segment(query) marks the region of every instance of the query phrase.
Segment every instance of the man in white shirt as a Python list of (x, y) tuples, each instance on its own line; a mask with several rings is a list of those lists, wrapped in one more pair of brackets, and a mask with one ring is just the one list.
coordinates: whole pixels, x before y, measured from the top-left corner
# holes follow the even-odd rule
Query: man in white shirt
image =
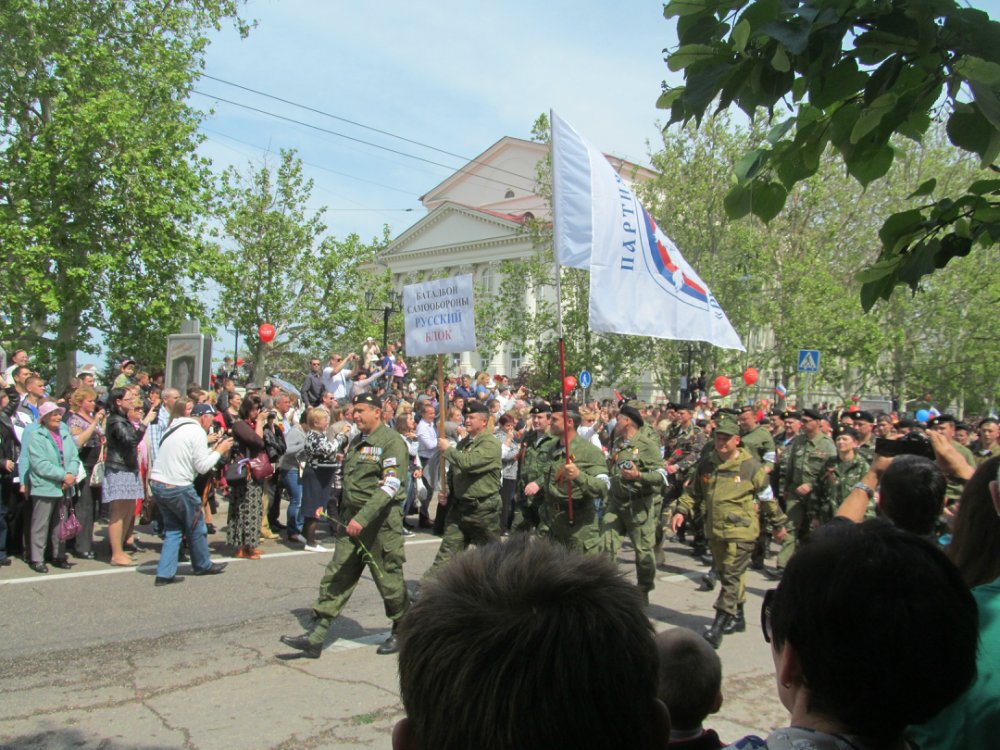
[(429, 515), (429, 504), (439, 479), (440, 456), (437, 446), (438, 437), (434, 421), (435, 415), (435, 406), (429, 402), (425, 402), (421, 408), (420, 419), (416, 427), (416, 433), (418, 444), (418, 455), (423, 469), (421, 480), (427, 489), (426, 497), (419, 510), (419, 528), (432, 528), (433, 524)]
[(350, 386), (349, 378), (353, 365), (359, 357), (356, 353), (351, 353), (342, 358), (339, 354), (333, 353), (330, 358), (328, 366), (324, 368), (322, 376), (325, 390), (334, 394), (334, 398), (338, 401), (342, 401), (348, 397)]
[(231, 438), (221, 439), (210, 449), (206, 433), (216, 412), (210, 404), (199, 404), (194, 407), (191, 418), (183, 417), (174, 419), (161, 439), (156, 460), (150, 474), (150, 488), (162, 515), (165, 535), (155, 581), (156, 587), (185, 580), (177, 575), (178, 554), (183, 536), (187, 533), (194, 575), (212, 575), (222, 573), (226, 565), (211, 562), (206, 529), (200, 498), (194, 488), (193, 481), (196, 475), (210, 471), (234, 444)]

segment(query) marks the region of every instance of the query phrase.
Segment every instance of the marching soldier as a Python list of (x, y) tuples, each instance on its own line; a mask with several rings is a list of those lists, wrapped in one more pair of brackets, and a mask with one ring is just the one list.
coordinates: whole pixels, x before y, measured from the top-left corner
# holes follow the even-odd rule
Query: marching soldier
[(308, 658), (319, 658), (330, 625), (348, 602), (367, 563), (384, 602), (386, 614), (393, 624), (391, 636), (377, 649), (377, 654), (391, 654), (397, 651), (396, 631), (398, 623), (409, 607), (410, 602), (403, 576), (404, 553), (402, 503), (405, 497), (405, 482), (401, 481), (409, 461), (408, 448), (399, 434), (382, 423), (381, 401), (370, 393), (354, 397), (353, 418), (361, 433), (347, 446), (344, 461), (343, 494), (340, 507), (340, 523), (346, 533), (339, 534), (333, 556), (321, 581), (319, 598), (312, 608), (313, 624), (309, 632), (299, 636), (281, 636), (281, 642), (304, 653)]
[[(692, 420), (695, 404), (680, 404), (677, 410), (677, 421), (672, 427), (665, 442), (664, 467), (669, 476), (670, 486), (668, 490), (666, 504), (676, 500), (682, 493), (690, 471), (698, 461), (707, 442), (705, 435), (699, 430)], [(685, 527), (691, 530), (693, 537), (693, 554), (698, 557), (707, 553), (704, 528), (700, 514), (688, 518)], [(658, 535), (656, 547), (659, 551), (663, 535)]]
[(445, 437), (438, 440), (440, 455), (452, 466), (449, 478), (450, 490), (447, 496), (440, 495), (439, 503), (443, 500), (449, 505), (445, 521), (446, 525), (442, 541), (434, 561), (426, 576), (430, 575), (471, 544), (481, 546), (498, 540), (500, 535), (501, 444), (487, 427), (490, 414), (487, 406), (482, 401), (469, 401), (463, 411), (467, 435), (453, 448)]
[(715, 604), (716, 618), (703, 635), (714, 648), (719, 648), (724, 634), (744, 631), (746, 627), (744, 608), (745, 596), (744, 577), (759, 530), (758, 506), (774, 530), (774, 539), (781, 541), (785, 534), (785, 517), (774, 498), (764, 466), (740, 443), (739, 427), (731, 414), (717, 415), (714, 436), (714, 449), (699, 462), (692, 473), (691, 480), (678, 501), (677, 513), (672, 518), (671, 526), (675, 531), (689, 517), (700, 511), (704, 513), (706, 534), (710, 544), (715, 568), (723, 584)]
[[(543, 486), (544, 496), (540, 534), (571, 549), (589, 554), (600, 554), (601, 540), (598, 515), (598, 506), (606, 496), (610, 485), (605, 458), (602, 451), (591, 443), (575, 434), (581, 420), (577, 405), (570, 402), (567, 406), (567, 417), (564, 423), (561, 405), (553, 404), (551, 431), (556, 439), (549, 451)], [(573, 503), (573, 521), (569, 519), (569, 498)], [(534, 489), (531, 483), (525, 488), (526, 493)]]
[(606, 540), (605, 548), (615, 560), (622, 536), (627, 534), (635, 548), (637, 583), (648, 599), (648, 593), (655, 585), (656, 564), (653, 547), (661, 500), (661, 489), (667, 485), (667, 476), (657, 444), (641, 437), (641, 432), (646, 423), (638, 410), (628, 403), (620, 408), (609, 460), (610, 488), (608, 507), (603, 520), (603, 532)]
[[(787, 445), (786, 452), (787, 462), (783, 468), (782, 489), (787, 517), (787, 532), (778, 555), (777, 567), (770, 577), (779, 578), (797, 545), (807, 537), (816, 514), (816, 497), (817, 481), (827, 460), (837, 454), (832, 439), (822, 434), (820, 427), (821, 413), (812, 409), (806, 409), (800, 414), (801, 432)], [(786, 418), (786, 431), (790, 420)]]
[[(551, 449), (554, 439), (550, 432), (552, 412), (551, 405), (540, 400), (532, 408), (530, 412), (533, 429), (525, 433), (519, 458), (518, 487), (517, 502), (513, 527), (514, 531), (529, 531), (539, 528), (541, 520), (541, 502), (544, 496), (538, 493), (547, 467), (547, 457)], [(529, 485), (533, 485), (533, 491), (529, 495), (525, 490)]]
[[(749, 452), (761, 462), (770, 479), (776, 460), (776, 450), (774, 438), (766, 428), (758, 424), (757, 410), (752, 406), (745, 405), (739, 409), (737, 420), (740, 430), (741, 443)], [(757, 570), (763, 569), (768, 546), (769, 530), (761, 517), (761, 529), (751, 557), (751, 566)]]
[[(869, 463), (860, 453), (860, 434), (855, 428), (844, 427), (836, 434), (835, 441), (837, 455), (828, 459), (820, 471), (817, 486), (817, 501), (815, 526), (825, 523), (835, 516), (840, 505), (854, 487), (863, 480), (869, 470)], [(874, 518), (876, 514), (874, 501), (870, 500), (866, 518)]]

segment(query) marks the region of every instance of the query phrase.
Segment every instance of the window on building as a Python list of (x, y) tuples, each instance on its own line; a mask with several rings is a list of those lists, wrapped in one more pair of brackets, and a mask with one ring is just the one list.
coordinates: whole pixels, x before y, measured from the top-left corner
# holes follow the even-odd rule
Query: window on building
[(522, 352), (518, 349), (512, 349), (509, 356), (510, 362), (510, 368), (509, 372), (511, 377), (516, 376), (522, 365)]

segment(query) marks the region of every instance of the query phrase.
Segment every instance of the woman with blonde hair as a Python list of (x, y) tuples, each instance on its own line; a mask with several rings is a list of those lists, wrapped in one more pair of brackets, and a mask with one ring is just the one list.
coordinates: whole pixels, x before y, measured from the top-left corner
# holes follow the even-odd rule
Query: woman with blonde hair
[(338, 454), (342, 453), (348, 441), (346, 430), (338, 434), (332, 440), (326, 435), (330, 422), (330, 413), (323, 407), (313, 407), (306, 414), (307, 433), (304, 446), (299, 455), (299, 460), (303, 467), (301, 483), (302, 487), (302, 505), (303, 531), (305, 539), (305, 550), (315, 552), (328, 551), (316, 542), (316, 529), (319, 513), (327, 508), (332, 489)]
[(92, 547), (95, 510), (95, 494), (100, 494), (100, 486), (94, 487), (91, 481), (92, 474), (101, 454), (104, 441), (104, 422), (106, 415), (104, 409), (97, 409), (96, 404), (97, 393), (94, 389), (84, 386), (75, 390), (69, 399), (70, 410), (65, 416), (64, 421), (69, 429), (78, 450), (79, 456), (84, 468), (84, 477), (76, 486), (76, 495), (74, 509), (81, 528), (75, 539), (74, 550), (76, 557), (91, 560), (95, 557)]

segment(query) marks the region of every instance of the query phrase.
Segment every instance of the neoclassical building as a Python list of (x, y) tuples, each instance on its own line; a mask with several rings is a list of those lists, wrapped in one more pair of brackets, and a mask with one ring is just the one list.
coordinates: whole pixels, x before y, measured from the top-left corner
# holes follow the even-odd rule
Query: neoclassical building
[[(537, 188), (537, 170), (548, 153), (548, 145), (505, 136), (420, 198), (427, 210), (426, 215), (395, 238), (379, 258), (378, 265), (390, 268), (395, 289), (442, 274), (473, 274), (476, 285), (495, 294), (500, 288), (498, 262), (530, 257), (537, 253), (524, 223), (533, 217), (543, 221), (551, 219), (551, 210)], [(459, 366), (462, 372), (485, 370), (492, 374), (515, 374), (525, 362), (522, 355), (524, 341), (509, 341), (504, 343), (489, 362), (483, 362), (475, 351), (461, 354)], [(656, 175), (651, 170), (624, 160), (608, 157), (613, 165), (628, 182), (645, 181)], [(536, 302), (529, 288), (522, 303), (531, 306)]]

